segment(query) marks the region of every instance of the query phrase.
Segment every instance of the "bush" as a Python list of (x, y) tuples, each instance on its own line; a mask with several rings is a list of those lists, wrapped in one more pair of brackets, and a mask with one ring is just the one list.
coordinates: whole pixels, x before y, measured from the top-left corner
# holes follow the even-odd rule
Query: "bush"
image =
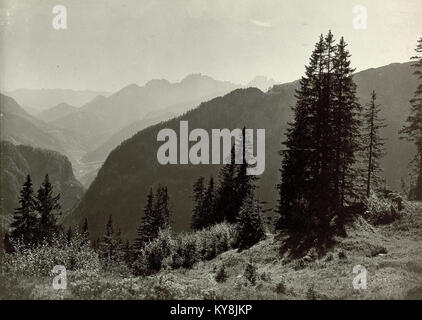
[(100, 268), (100, 261), (98, 255), (90, 246), (84, 237), (79, 234), (75, 234), (71, 241), (67, 241), (63, 236), (55, 236), (48, 245), (45, 241), (40, 245), (32, 247), (23, 246), (21, 243), (14, 243), (15, 253), (5, 255), (4, 264), (5, 272), (9, 272), (13, 274), (18, 274), (22, 276), (51, 276), (51, 272), (54, 266), (59, 265), (63, 265), (68, 270), (89, 270), (98, 271)]
[(227, 273), (226, 273), (224, 264), (222, 264), (218, 270), (215, 276), (215, 280), (220, 283), (226, 281), (228, 277)]
[(257, 275), (257, 269), (252, 263), (248, 263), (245, 269), (244, 273), (244, 277), (253, 285), (257, 284), (256, 283)]
[(365, 219), (369, 221), (372, 225), (388, 224), (393, 222), (401, 217), (401, 212), (402, 206), (402, 202), (394, 198), (380, 197), (373, 193), (366, 201), (365, 206), (366, 204), (367, 209), (364, 215)]
[(188, 233), (172, 236), (169, 230), (161, 231), (158, 237), (149, 243), (140, 251), (134, 264), (135, 274), (140, 275), (149, 275), (157, 272), (162, 268), (166, 266), (170, 267), (174, 269), (181, 268), (192, 268), (195, 263), (201, 260), (210, 260), (214, 258), (218, 255), (234, 247), (236, 239), (236, 230), (234, 225), (223, 223), (192, 233)]
[(277, 285), (275, 289), (275, 292), (279, 294), (284, 294), (286, 291), (286, 287), (284, 281), (280, 281)]
[(165, 265), (164, 260), (170, 257), (172, 252), (173, 240), (171, 236), (171, 231), (168, 229), (164, 230), (160, 230), (158, 237), (146, 244), (142, 250), (140, 251), (139, 256), (134, 265), (135, 269), (135, 273), (138, 275), (150, 275), (155, 273), (159, 271)]

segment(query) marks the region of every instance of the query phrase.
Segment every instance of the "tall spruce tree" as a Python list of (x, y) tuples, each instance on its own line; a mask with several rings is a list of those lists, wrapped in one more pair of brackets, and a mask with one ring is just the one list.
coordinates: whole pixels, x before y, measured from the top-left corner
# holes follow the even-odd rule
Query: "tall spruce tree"
[(166, 229), (170, 227), (170, 220), (169, 197), (167, 187), (158, 186), (155, 196), (155, 200), (151, 189), (147, 197), (147, 203), (144, 210), (144, 215), (141, 223), (137, 230), (138, 236), (135, 243), (135, 247), (140, 250), (144, 245), (146, 243), (156, 238), (161, 230)]
[(194, 206), (193, 210), (191, 226), (193, 230), (200, 230), (205, 223), (202, 221), (204, 216), (203, 215), (203, 204), (205, 191), (204, 188), (204, 177), (199, 177), (197, 181), (194, 183), (193, 188), (193, 196)]
[(376, 93), (374, 90), (371, 94), (371, 101), (366, 105), (363, 113), (364, 121), (362, 139), (362, 143), (366, 169), (366, 180), (365, 184), (366, 190), (366, 196), (369, 197), (372, 186), (379, 184), (380, 180), (379, 174), (382, 170), (379, 161), (385, 154), (384, 145), (386, 140), (380, 137), (380, 129), (386, 126), (383, 119), (379, 115), (381, 108), (376, 102)]
[(89, 243), (89, 233), (88, 222), (87, 218), (85, 218), (81, 230), (81, 234), (83, 238), (82, 244), (86, 244)]
[(16, 208), (14, 213), (13, 220), (11, 224), (12, 231), (11, 234), (11, 238), (15, 241), (21, 241), (25, 245), (31, 245), (36, 244), (37, 236), (37, 219), (35, 211), (35, 200), (33, 192), (32, 181), (30, 175), (27, 175), (26, 180), (24, 183), (20, 192), (19, 201), (20, 206)]
[(202, 223), (202, 228), (206, 228), (210, 226), (220, 222), (220, 220), (217, 214), (216, 215), (215, 204), (215, 192), (214, 179), (211, 175), (208, 185), (204, 194), (203, 204), (202, 217), (201, 219)]
[(253, 195), (255, 188), (256, 176), (246, 174), (249, 165), (247, 161), (248, 153), (252, 152), (251, 147), (251, 141), (247, 141), (247, 138), (245, 132), (245, 126), (242, 131), (242, 142), (241, 146), (242, 150), (240, 151), (242, 155), (242, 163), (235, 167), (234, 188), (231, 194), (232, 196), (232, 202), (233, 202), (231, 211), (225, 219), (228, 222), (233, 223), (237, 221), (238, 215), (242, 207), (247, 199)]
[(333, 104), (333, 115), (332, 134), (334, 137), (334, 194), (337, 195), (335, 206), (341, 211), (345, 204), (349, 201), (358, 197), (359, 189), (355, 182), (359, 174), (359, 171), (355, 164), (357, 159), (357, 155), (360, 148), (360, 127), (361, 125), (360, 116), (362, 109), (358, 101), (356, 94), (356, 85), (353, 80), (353, 74), (355, 69), (351, 68), (350, 55), (343, 37), (342, 36), (339, 43), (336, 47), (336, 53), (334, 59), (334, 79), (333, 96), (332, 100)]
[(61, 207), (59, 202), (60, 198), (60, 193), (53, 197), (53, 187), (49, 179), (48, 174), (46, 174), (44, 180), (39, 189), (37, 193), (36, 202), (36, 210), (40, 216), (38, 231), (38, 239), (41, 241), (45, 239), (50, 240), (53, 235), (59, 230), (59, 226), (57, 224), (57, 220), (56, 215), (62, 214), (60, 212)]
[(100, 255), (103, 260), (106, 267), (109, 267), (113, 265), (122, 261), (123, 253), (123, 249), (121, 237), (120, 230), (116, 232), (114, 231), (114, 227), (111, 214), (106, 225), (106, 231), (100, 244)]
[(152, 232), (153, 216), (153, 202), (154, 200), (152, 188), (151, 187), (147, 197), (147, 202), (144, 209), (144, 214), (142, 217), (141, 222), (137, 229), (137, 237), (135, 241), (135, 246), (138, 251), (144, 246), (144, 244), (154, 238), (155, 234)]
[(414, 170), (416, 174), (416, 183), (411, 187), (410, 197), (415, 200), (422, 201), (422, 37), (418, 41), (416, 49), (416, 55), (410, 59), (413, 59), (414, 74), (420, 82), (415, 92), (413, 97), (410, 101), (411, 107), (411, 111), (409, 117), (408, 117), (404, 126), (400, 131), (401, 137), (406, 139), (415, 143), (417, 152), (412, 162), (414, 165)]
[(231, 150), (230, 163), (226, 164), (220, 169), (219, 176), (219, 185), (216, 191), (215, 208), (216, 222), (228, 221), (226, 222), (235, 222), (237, 218), (239, 208), (238, 207), (238, 201), (235, 200), (240, 196), (237, 192), (236, 179), (236, 173), (238, 165), (235, 164), (235, 146), (233, 146)]
[(356, 96), (356, 87), (352, 79), (353, 71), (350, 67), (349, 54), (346, 48), (346, 44), (342, 38), (338, 45), (334, 45), (333, 35), (330, 31), (325, 37), (321, 35), (310, 58), (309, 64), (306, 68), (305, 74), (300, 81), (300, 87), (296, 92), (297, 103), (293, 109), (294, 113), (294, 121), (290, 123), (287, 133), (287, 140), (283, 143), (286, 148), (282, 151), (281, 182), (278, 186), (279, 194), (278, 212), (280, 217), (276, 225), (277, 229), (286, 228), (294, 232), (323, 233), (330, 228), (330, 224), (334, 217), (342, 215), (344, 204), (353, 197), (355, 171), (354, 167), (356, 154), (359, 146), (359, 118), (360, 108)]
[(265, 231), (263, 222), (262, 217), (262, 207), (259, 201), (254, 199), (253, 193), (250, 193), (245, 200), (244, 204), (241, 209), (237, 218), (237, 237), (238, 235), (237, 244), (240, 250), (246, 249), (252, 246), (265, 238)]

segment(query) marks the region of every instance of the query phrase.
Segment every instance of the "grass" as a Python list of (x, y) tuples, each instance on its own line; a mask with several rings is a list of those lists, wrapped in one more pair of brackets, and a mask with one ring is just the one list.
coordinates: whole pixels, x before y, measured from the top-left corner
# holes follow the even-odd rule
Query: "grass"
[[(422, 299), (422, 203), (405, 202), (405, 213), (401, 219), (390, 224), (373, 226), (360, 217), (346, 228), (347, 237), (336, 237), (332, 246), (322, 255), (310, 252), (302, 259), (291, 258), (288, 251), (280, 251), (282, 243), (272, 235), (249, 249), (239, 252), (235, 249), (227, 251), (208, 261), (199, 261), (190, 269), (181, 268), (175, 269), (166, 268), (153, 275), (142, 277), (129, 276), (125, 277), (105, 273), (68, 271), (68, 289), (56, 292), (52, 287), (52, 277), (31, 278), (27, 277), (9, 279), (0, 281), (0, 298), (63, 299), (284, 299)], [(366, 268), (368, 281), (366, 290), (353, 290), (353, 267), (360, 264)], [(216, 275), (221, 269), (224, 265), (224, 281), (216, 281)], [(7, 295), (1, 293), (5, 288), (9, 290)], [(251, 273), (255, 281), (250, 281)]]

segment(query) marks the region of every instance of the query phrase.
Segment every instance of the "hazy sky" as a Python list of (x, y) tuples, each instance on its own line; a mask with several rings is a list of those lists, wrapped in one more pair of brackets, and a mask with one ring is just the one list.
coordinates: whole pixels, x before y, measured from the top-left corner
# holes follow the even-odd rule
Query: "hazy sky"
[[(353, 65), (359, 70), (391, 63), (408, 61), (413, 52), (417, 39), (422, 36), (422, 0), (416, 0), (254, 0), (80, 0), (0, 0), (0, 86), (4, 91), (19, 88), (64, 88), (115, 91), (131, 83), (143, 84), (153, 78), (165, 78), (171, 81), (178, 81), (191, 73), (203, 73), (220, 80), (227, 80), (239, 83), (248, 83), (255, 75), (265, 75), (279, 82), (291, 81), (300, 77), (319, 34), (332, 30), (337, 39), (344, 35), (351, 51)], [(52, 26), (52, 8), (60, 3), (67, 8), (67, 30), (55, 30)], [(353, 25), (353, 8), (360, 4), (367, 7), (368, 18), (366, 30), (354, 30)]]

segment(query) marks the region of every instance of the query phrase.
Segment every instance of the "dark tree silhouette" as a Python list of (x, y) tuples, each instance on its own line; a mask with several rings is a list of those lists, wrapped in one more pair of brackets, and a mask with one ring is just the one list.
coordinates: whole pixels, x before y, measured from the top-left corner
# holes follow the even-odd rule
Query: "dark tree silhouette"
[(194, 183), (193, 188), (193, 197), (194, 205), (192, 217), (192, 221), (191, 226), (193, 230), (200, 230), (204, 224), (202, 220), (203, 216), (203, 208), (204, 192), (205, 194), (204, 187), (204, 179), (205, 178), (201, 177)]
[(384, 123), (384, 119), (380, 118), (379, 112), (381, 111), (380, 105), (376, 104), (376, 94), (374, 90), (371, 95), (371, 99), (370, 103), (366, 104), (363, 115), (364, 117), (364, 122), (362, 138), (362, 142), (364, 157), (366, 164), (366, 196), (369, 197), (372, 185), (379, 183), (380, 179), (378, 175), (381, 171), (381, 167), (379, 161), (385, 154), (384, 147), (385, 141), (386, 140), (380, 137), (380, 129), (387, 126)]
[(155, 202), (151, 188), (147, 198), (147, 203), (144, 210), (144, 214), (140, 225), (137, 230), (138, 235), (135, 244), (136, 249), (141, 249), (148, 242), (154, 239), (159, 235), (159, 231), (170, 227), (170, 221), (169, 198), (167, 187), (158, 186), (155, 196)]
[(408, 117), (404, 126), (400, 131), (401, 137), (406, 139), (415, 143), (417, 152), (413, 160), (414, 168), (417, 177), (416, 182), (410, 193), (410, 198), (417, 200), (422, 200), (422, 38), (419, 38), (416, 50), (416, 55), (411, 58), (414, 62), (412, 65), (415, 69), (414, 73), (420, 82), (414, 94), (414, 97), (410, 100), (411, 110), (409, 117)]
[(287, 140), (283, 143), (286, 149), (281, 152), (283, 156), (281, 171), (282, 180), (278, 186), (279, 192), (279, 202), (277, 211), (281, 215), (276, 225), (277, 229), (286, 228), (292, 231), (304, 232), (308, 234), (317, 233), (324, 234), (330, 227), (330, 222), (334, 219), (342, 216), (344, 207), (348, 202), (353, 200), (355, 189), (354, 181), (357, 174), (354, 168), (356, 154), (359, 149), (359, 120), (360, 108), (356, 96), (356, 87), (352, 78), (354, 70), (350, 68), (349, 55), (343, 37), (338, 45), (334, 45), (333, 35), (330, 31), (325, 37), (321, 35), (312, 54), (304, 76), (300, 79), (300, 87), (296, 93), (297, 102), (294, 108), (294, 121), (290, 123), (287, 133)]
[(13, 218), (11, 225), (12, 230), (11, 237), (14, 241), (21, 241), (25, 245), (31, 245), (36, 243), (37, 237), (37, 219), (35, 211), (35, 205), (36, 205), (33, 193), (32, 182), (30, 175), (27, 175), (25, 183), (24, 183), (20, 192), (19, 201), (20, 206), (17, 208), (15, 210)]
[(265, 233), (264, 226), (262, 218), (262, 207), (259, 201), (255, 199), (251, 193), (246, 199), (244, 204), (241, 209), (238, 218), (238, 222), (237, 226), (238, 234), (238, 239), (237, 244), (240, 250), (246, 249), (252, 246), (258, 242), (265, 238)]
[(106, 267), (109, 267), (114, 264), (122, 261), (123, 250), (122, 245), (122, 241), (120, 235), (120, 231), (116, 232), (115, 233), (113, 223), (112, 216), (110, 216), (106, 225), (106, 231), (100, 244), (100, 255), (103, 260)]
[(45, 178), (38, 191), (36, 199), (36, 210), (39, 214), (40, 218), (38, 230), (38, 238), (41, 242), (43, 239), (50, 240), (53, 235), (60, 229), (57, 224), (57, 220), (56, 215), (62, 214), (60, 212), (61, 207), (59, 202), (60, 198), (60, 193), (53, 197), (53, 187), (49, 179), (48, 173)]

